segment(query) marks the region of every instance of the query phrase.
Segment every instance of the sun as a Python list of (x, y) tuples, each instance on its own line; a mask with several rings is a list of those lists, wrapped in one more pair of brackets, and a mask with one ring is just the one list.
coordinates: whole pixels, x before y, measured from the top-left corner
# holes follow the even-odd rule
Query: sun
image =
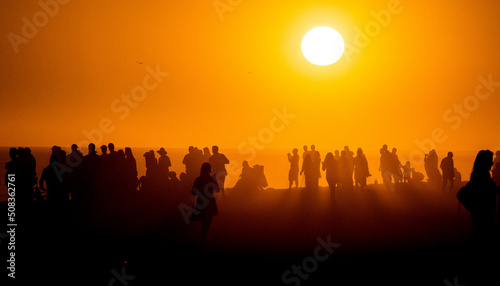
[(344, 50), (344, 42), (342, 36), (337, 31), (332, 28), (324, 26), (320, 26), (312, 29), (308, 32), (307, 32), (302, 41), (302, 51), (306, 59), (313, 64), (320, 66), (326, 66), (334, 63), (340, 59)]

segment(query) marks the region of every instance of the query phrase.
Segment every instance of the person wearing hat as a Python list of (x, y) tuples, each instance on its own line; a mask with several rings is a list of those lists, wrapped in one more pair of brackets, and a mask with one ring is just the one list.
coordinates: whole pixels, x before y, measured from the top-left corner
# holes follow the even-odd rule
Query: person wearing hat
[(167, 151), (162, 147), (157, 152), (160, 156), (158, 160), (158, 170), (161, 180), (168, 180), (169, 168), (171, 166), (171, 162), (168, 156), (165, 155), (167, 155)]

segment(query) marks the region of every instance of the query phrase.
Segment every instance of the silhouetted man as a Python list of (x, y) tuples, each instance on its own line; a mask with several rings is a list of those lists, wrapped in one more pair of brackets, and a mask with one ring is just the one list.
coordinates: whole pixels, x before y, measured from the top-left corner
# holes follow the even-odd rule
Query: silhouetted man
[(158, 170), (161, 182), (166, 182), (168, 181), (169, 169), (171, 165), (171, 163), (170, 159), (167, 155), (167, 151), (162, 147), (161, 149), (156, 152), (161, 156), (158, 159)]
[(444, 191), (448, 181), (450, 182), (450, 190), (452, 190), (454, 185), (455, 172), (454, 171), (453, 153), (448, 151), (448, 155), (441, 162), (440, 167), (442, 171), (442, 178), (443, 180), (442, 191)]
[(230, 163), (226, 156), (225, 155), (218, 152), (218, 146), (214, 146), (213, 145), (212, 150), (213, 155), (210, 157), (209, 162), (212, 168), (212, 172), (216, 175), (216, 178), (220, 188), (221, 193), (224, 194), (224, 189), (225, 177), (227, 176), (227, 172), (225, 166), (225, 165)]
[[(70, 200), (69, 199), (68, 193), (65, 193), (61, 183), (58, 179), (52, 164), (53, 163), (58, 161), (58, 157), (55, 155), (51, 155), (50, 159), (50, 163), (48, 167), (44, 168), (39, 182), (40, 189), (45, 190), (47, 194), (46, 198), (48, 202), (53, 203), (59, 203)], [(44, 186), (44, 181), (46, 184), (46, 189)]]
[(193, 146), (189, 146), (188, 150), (188, 154), (185, 155), (182, 162), (185, 166), (186, 174), (190, 180), (190, 182), (192, 178), (193, 182), (195, 177), (196, 179), (196, 172), (200, 170), (195, 170), (194, 165), (194, 148)]
[(402, 178), (401, 177), (401, 163), (397, 154), (397, 148), (393, 148), (392, 150), (391, 157), (392, 155), (391, 166), (391, 172), (395, 183), (400, 182)]
[(289, 181), (289, 188), (290, 190), (294, 181), (296, 185), (296, 188), (298, 188), (298, 184), (299, 178), (298, 180), (299, 168), (299, 160), (298, 149), (294, 148), (292, 152), (293, 154), (288, 153), (288, 160), (290, 164), (289, 177), (288, 175)]

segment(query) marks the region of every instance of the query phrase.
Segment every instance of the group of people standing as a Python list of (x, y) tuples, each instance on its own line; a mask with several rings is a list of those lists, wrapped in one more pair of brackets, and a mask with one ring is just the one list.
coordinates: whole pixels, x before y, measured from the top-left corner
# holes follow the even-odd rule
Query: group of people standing
[(294, 182), (297, 188), (299, 185), (299, 175), (304, 174), (305, 188), (312, 190), (317, 189), (319, 180), (321, 177), (321, 171), (325, 171), (325, 176), (331, 191), (334, 192), (338, 186), (348, 190), (354, 187), (363, 189), (367, 184), (367, 178), (371, 175), (369, 171), (368, 162), (361, 148), (358, 148), (356, 155), (346, 145), (340, 153), (337, 149), (334, 156), (332, 152), (327, 153), (323, 162), (321, 162), (320, 152), (316, 150), (315, 145), (311, 145), (309, 151), (307, 146), (303, 146), (302, 162), (302, 166), (299, 173), (299, 160), (298, 149), (293, 149), (292, 154), (288, 153), (288, 160), (290, 164), (289, 176), (288, 177), (290, 190)]

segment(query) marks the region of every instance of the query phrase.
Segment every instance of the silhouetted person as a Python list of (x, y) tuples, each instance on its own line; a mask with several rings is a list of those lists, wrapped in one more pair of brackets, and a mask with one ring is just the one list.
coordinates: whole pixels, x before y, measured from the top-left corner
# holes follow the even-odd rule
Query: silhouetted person
[(319, 184), (319, 180), (321, 177), (321, 159), (319, 151), (314, 151), (312, 158), (314, 169), (314, 188), (318, 188)]
[(208, 147), (204, 147), (203, 150), (203, 163), (208, 163), (211, 156), (210, 149)]
[(326, 154), (326, 155), (322, 165), (322, 170), (326, 172), (325, 176), (330, 189), (332, 199), (334, 198), (336, 187), (336, 185), (339, 180), (339, 165), (338, 163), (331, 152), (330, 152)]
[(454, 173), (455, 177), (454, 181), (455, 181), (460, 184), (462, 181), (462, 176), (460, 172), (459, 172), (457, 168), (454, 168)]
[(51, 148), (52, 154), (53, 155), (55, 155), (58, 159), (61, 151), (61, 147), (55, 145)]
[(299, 160), (298, 149), (294, 148), (292, 152), (294, 154), (292, 155), (289, 153), (287, 154), (289, 163), (290, 163), (290, 168), (288, 176), (289, 184), (289, 188), (290, 190), (294, 181), (297, 189), (298, 188), (299, 180)]
[(221, 193), (224, 194), (224, 189), (225, 177), (227, 176), (227, 172), (225, 166), (225, 165), (230, 163), (228, 159), (224, 154), (220, 153), (219, 154), (219, 150), (218, 146), (212, 146), (212, 153), (213, 153), (209, 160), (212, 170), (216, 177)]
[(351, 166), (351, 162), (350, 158), (348, 158), (346, 150), (342, 150), (341, 152), (341, 156), (339, 162), (339, 170), (340, 178), (343, 190), (352, 190), (353, 188), (353, 178), (354, 160), (352, 160), (352, 168)]
[(195, 150), (193, 146), (189, 146), (188, 150), (188, 154), (185, 155), (182, 162), (185, 166), (186, 173), (187, 177), (187, 179), (193, 182), (196, 177), (197, 173), (197, 171), (195, 168), (195, 156), (194, 154)]
[(88, 199), (94, 199), (98, 188), (100, 188), (102, 184), (101, 185), (102, 180), (101, 175), (101, 157), (97, 153), (95, 149), (96, 147), (94, 143), (90, 143), (88, 146), (88, 154), (83, 157), (83, 165), (82, 172), (84, 187), (88, 190), (85, 190), (89, 195)]
[(396, 183), (401, 182), (402, 177), (401, 174), (401, 163), (397, 154), (397, 149), (395, 148), (392, 149), (391, 158), (391, 162), (390, 171), (392, 174), (393, 179), (394, 177), (394, 182)]
[(442, 180), (442, 177), (440, 171), (439, 173), (438, 164), (438, 157), (436, 152), (434, 149), (429, 152), (430, 153), (425, 155), (424, 160), (424, 166), (428, 177), (429, 183), (430, 183), (437, 186), (437, 185), (441, 184)]
[(167, 151), (162, 147), (161, 149), (156, 152), (161, 156), (158, 159), (158, 169), (159, 175), (162, 181), (162, 182), (166, 183), (168, 181), (169, 169), (171, 167), (171, 163), (170, 159), (167, 155)]
[(448, 180), (450, 183), (450, 190), (453, 190), (454, 185), (455, 171), (453, 157), (453, 153), (448, 151), (448, 155), (441, 161), (440, 167), (442, 171), (442, 178), (443, 180), (442, 191), (444, 191), (446, 187)]
[(134, 156), (130, 147), (126, 147), (125, 150), (126, 159), (125, 160), (124, 172), (127, 188), (130, 192), (137, 190), (138, 182), (137, 176), (138, 174), (137, 169), (137, 165), (136, 160)]
[(339, 150), (335, 150), (334, 153), (334, 158), (338, 163), (340, 160), (340, 156), (341, 158), (340, 152)]
[(194, 203), (194, 211), (191, 220), (194, 221), (202, 221), (202, 237), (205, 238), (208, 232), (213, 216), (217, 216), (218, 212), (214, 191), (216, 194), (220, 191), (218, 183), (215, 177), (211, 172), (211, 165), (208, 163), (203, 163), (200, 172), (200, 176), (195, 179), (191, 192), (195, 196)]
[(498, 189), (490, 174), (490, 170), (493, 165), (493, 153), (488, 150), (481, 150), (476, 157), (468, 186), (470, 189), (470, 195), (464, 204), (470, 212), (473, 227), (472, 232), (472, 240), (474, 244), (487, 250), (487, 248), (492, 246), (493, 238), (494, 223), (496, 214), (496, 202)]
[(411, 167), (411, 165), (409, 161), (407, 161), (403, 167), (403, 183), (409, 183), (412, 178), (412, 175), (415, 169)]
[(381, 157), (380, 158), (380, 165), (379, 170), (381, 173), (383, 181), (383, 183), (386, 187), (390, 182), (391, 184), (391, 175), (392, 157), (389, 151), (388, 150), (388, 146), (384, 144), (382, 148), (380, 150)]
[(304, 174), (305, 178), (305, 185), (306, 189), (311, 190), (315, 189), (315, 177), (316, 177), (314, 164), (312, 160), (311, 155), (307, 154), (304, 159), (303, 161), (302, 168), (300, 172), (300, 175)]
[(347, 162), (348, 173), (347, 176), (347, 181), (350, 185), (352, 188), (353, 183), (354, 165), (354, 152), (351, 151), (348, 146), (344, 146), (345, 155)]
[[(5, 178), (5, 184), (6, 186), (9, 181), (10, 183), (9, 177), (13, 177), (8, 175), (11, 174), (14, 178), (19, 172), (20, 165), (18, 160), (17, 159), (18, 150), (15, 148), (10, 148), (9, 152), (9, 156), (11, 160), (12, 161), (7, 162), (5, 166), (6, 171)], [(11, 179), (14, 180), (16, 179)], [(15, 180), (14, 183), (15, 185)]]
[[(498, 187), (499, 185), (500, 187), (500, 151), (496, 151), (495, 156), (494, 163), (494, 167), (492, 173), (493, 180), (494, 180)], [(500, 216), (500, 211), (499, 214)]]
[(146, 177), (151, 179), (155, 179), (157, 175), (158, 169), (158, 164), (153, 150), (150, 150), (144, 154), (145, 159), (146, 171)]
[(367, 184), (367, 178), (372, 175), (369, 173), (368, 162), (361, 148), (357, 148), (357, 155), (354, 159), (355, 173), (354, 178), (355, 176), (355, 186), (357, 189), (359, 185), (360, 186), (362, 191)]
[[(54, 204), (60, 204), (69, 201), (69, 195), (62, 187), (62, 182), (59, 181), (55, 172), (54, 168), (52, 167), (52, 163), (57, 162), (59, 158), (55, 155), (51, 155), (50, 159), (50, 163), (48, 167), (44, 168), (39, 182), (40, 189), (45, 190), (46, 192), (46, 199), (49, 203)], [(46, 183), (46, 188), (44, 187), (44, 183)]]
[(83, 161), (90, 174), (93, 178), (95, 178), (100, 170), (101, 161), (101, 157), (98, 155), (95, 149), (96, 147), (94, 143), (90, 143), (88, 146), (88, 154), (84, 156), (84, 160)]
[(88, 190), (84, 189), (88, 186), (83, 175), (84, 171), (82, 161), (83, 163), (83, 154), (77, 149), (79, 148), (75, 143), (71, 147), (71, 153), (67, 155), (68, 166), (72, 167), (72, 172), (68, 176), (68, 186), (72, 201), (75, 206), (78, 209), (82, 208), (84, 203), (86, 202), (85, 200)]
[(306, 145), (303, 146), (303, 150), (302, 159), (304, 160), (306, 156), (307, 155), (311, 153), (308, 151), (308, 146)]

